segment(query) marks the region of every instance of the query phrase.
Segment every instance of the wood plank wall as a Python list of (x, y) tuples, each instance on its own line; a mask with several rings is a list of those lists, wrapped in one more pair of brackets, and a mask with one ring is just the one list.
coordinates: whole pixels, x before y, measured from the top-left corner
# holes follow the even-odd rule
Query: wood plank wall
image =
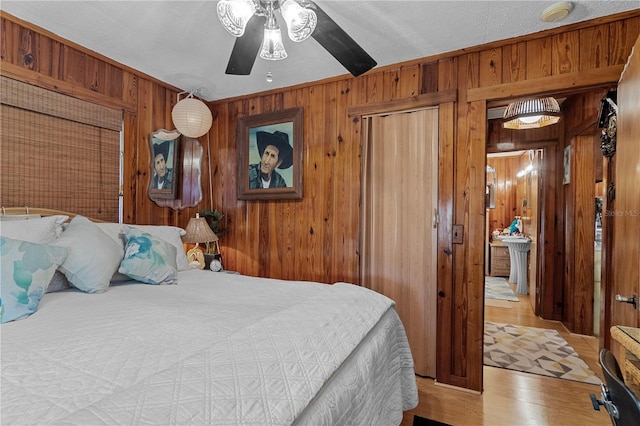
[(564, 294), (572, 296), (564, 298), (564, 308), (562, 320), (572, 332), (589, 335), (594, 335), (593, 324), (594, 272), (595, 203), (597, 175), (596, 158), (602, 163), (603, 156), (599, 151), (600, 141), (600, 130), (596, 126), (600, 105), (600, 101), (607, 91), (607, 87), (599, 90), (570, 97), (564, 105), (566, 122), (565, 127), (564, 146), (571, 150), (570, 183), (561, 186), (565, 201), (564, 219), (565, 225), (565, 235), (564, 246), (565, 258), (564, 281)]
[[(458, 103), (441, 108), (440, 195), (438, 339), (438, 381), (480, 391), (482, 387), (483, 286), (484, 193), (487, 140), (487, 106), (498, 99), (575, 90), (616, 80), (640, 30), (640, 13), (636, 11), (559, 28), (529, 36), (386, 67), (357, 78), (343, 77), (275, 91), (213, 102), (209, 105), (217, 115), (208, 140), (204, 136), (205, 158), (210, 151), (213, 182), (213, 200), (206, 187), (204, 200), (198, 208), (178, 211), (156, 207), (147, 197), (149, 173), (148, 133), (158, 128), (171, 128), (170, 113), (178, 90), (2, 13), (2, 71), (32, 82), (93, 99), (98, 103), (118, 104), (125, 110), (124, 189), (125, 222), (150, 223), (184, 226), (197, 209), (214, 207), (226, 214), (222, 225), (230, 230), (220, 241), (226, 267), (245, 274), (302, 280), (359, 282), (358, 271), (360, 172), (360, 122), (347, 116), (347, 108), (369, 103), (396, 100), (431, 92), (457, 90)], [(236, 127), (240, 117), (296, 106), (304, 107), (304, 199), (299, 201), (238, 201), (236, 195)], [(451, 225), (464, 225), (464, 244), (451, 244)], [(202, 176), (208, 176), (209, 167), (205, 164)]]
[(493, 209), (489, 209), (489, 232), (496, 230), (502, 230), (510, 225), (516, 216), (521, 213), (518, 207), (518, 199), (517, 195), (518, 182), (522, 179), (515, 177), (520, 168), (520, 159), (515, 156), (508, 156), (506, 157), (496, 157), (487, 159), (487, 165), (494, 167), (496, 171), (496, 207)]
[[(529, 151), (515, 155), (495, 157), (487, 159), (487, 165), (494, 167), (496, 171), (496, 207), (489, 210), (489, 232), (496, 230), (501, 230), (509, 226), (515, 218), (515, 216), (521, 216), (525, 227), (531, 224), (530, 215), (535, 214), (530, 208), (524, 209), (522, 203), (523, 200), (536, 195), (531, 192), (527, 195), (527, 181), (526, 176), (518, 177), (518, 172), (522, 170), (530, 164)], [(530, 234), (529, 230), (525, 229), (525, 234)]]

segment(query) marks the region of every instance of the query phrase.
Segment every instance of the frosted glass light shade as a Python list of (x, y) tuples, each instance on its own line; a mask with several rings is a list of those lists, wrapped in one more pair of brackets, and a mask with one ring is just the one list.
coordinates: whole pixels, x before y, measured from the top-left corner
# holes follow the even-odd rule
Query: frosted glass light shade
[(265, 27), (262, 49), (260, 55), (261, 58), (268, 60), (279, 60), (284, 59), (288, 56), (283, 45), (281, 33), (280, 29), (278, 27), (270, 29)]
[(220, 21), (225, 29), (231, 34), (236, 37), (239, 37), (243, 35), (248, 22), (255, 12), (255, 7), (252, 0), (220, 0), (217, 4), (217, 13)]
[(281, 5), (281, 11), (282, 15), (285, 20), (288, 30), (288, 34), (291, 40), (295, 42), (300, 42), (306, 40), (313, 32), (317, 24), (317, 18), (316, 13), (312, 10), (304, 8), (295, 1), (293, 0), (286, 0)]
[(189, 97), (181, 100), (175, 105), (172, 111), (172, 120), (177, 130), (182, 134), (188, 137), (197, 138), (207, 133), (211, 127), (213, 119), (211, 112), (207, 106), (201, 101), (197, 99)]

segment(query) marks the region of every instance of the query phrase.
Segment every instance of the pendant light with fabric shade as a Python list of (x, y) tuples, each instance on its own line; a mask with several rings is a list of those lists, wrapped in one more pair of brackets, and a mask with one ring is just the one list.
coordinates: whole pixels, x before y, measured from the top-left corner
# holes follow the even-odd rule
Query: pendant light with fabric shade
[[(179, 100), (172, 110), (172, 120), (177, 130), (182, 134), (188, 137), (197, 138), (207, 133), (211, 127), (213, 119), (212, 114), (210, 110), (205, 103), (198, 99), (194, 98), (194, 90), (186, 98)], [(178, 93), (178, 98), (181, 96)]]

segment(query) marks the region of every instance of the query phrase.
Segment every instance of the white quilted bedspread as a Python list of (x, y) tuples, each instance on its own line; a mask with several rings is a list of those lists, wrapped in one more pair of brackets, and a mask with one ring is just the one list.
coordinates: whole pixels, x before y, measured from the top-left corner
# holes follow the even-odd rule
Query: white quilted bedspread
[(198, 270), (181, 272), (177, 286), (154, 286), (136, 283), (114, 286), (104, 294), (88, 294), (72, 291), (45, 294), (36, 315), (1, 326), (2, 383), (1, 388), (1, 425), (25, 425), (218, 424), (223, 425), (350, 424), (400, 424), (403, 411), (418, 404), (412, 358), (403, 329), (390, 299), (361, 287), (345, 284), (329, 285), (261, 279)]

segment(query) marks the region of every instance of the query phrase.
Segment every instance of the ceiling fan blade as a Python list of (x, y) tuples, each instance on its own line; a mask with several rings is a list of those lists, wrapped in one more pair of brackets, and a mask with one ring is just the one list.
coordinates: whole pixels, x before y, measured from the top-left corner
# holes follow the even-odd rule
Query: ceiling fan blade
[(377, 62), (365, 51), (314, 2), (309, 1), (310, 6), (315, 12), (317, 16), (317, 25), (311, 36), (343, 65), (353, 76), (358, 76), (368, 71), (377, 65)]
[(244, 34), (240, 37), (236, 38), (225, 73), (233, 75), (249, 75), (255, 62), (258, 52), (261, 47), (264, 35), (264, 25), (267, 17), (254, 15), (248, 22)]

